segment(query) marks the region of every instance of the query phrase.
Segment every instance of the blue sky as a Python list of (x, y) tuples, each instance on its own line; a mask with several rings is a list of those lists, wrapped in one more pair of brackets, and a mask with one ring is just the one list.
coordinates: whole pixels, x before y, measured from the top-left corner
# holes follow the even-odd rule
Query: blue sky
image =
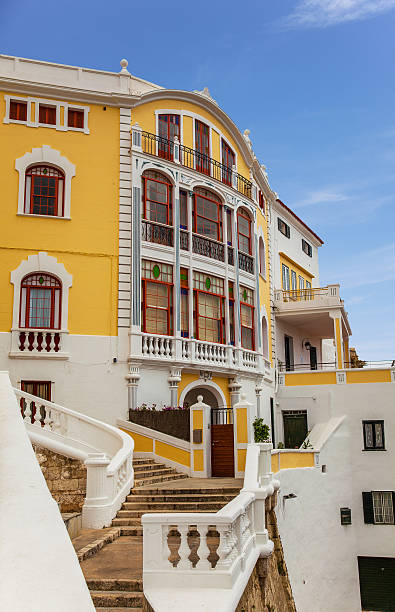
[(353, 332), (352, 344), (366, 360), (395, 359), (395, 331), (393, 323), (395, 311), (395, 102), (394, 75), (395, 39), (395, 0), (299, 0), (226, 2), (201, 0), (197, 3), (176, 0), (143, 2), (120, 0), (110, 3), (99, 0), (69, 0), (66, 5), (42, 0), (38, 6), (27, 0), (19, 0), (17, 13), (15, 2), (0, 0), (0, 37), (2, 53), (70, 64), (117, 71), (121, 57), (129, 59), (129, 69), (133, 74), (167, 87), (190, 90), (208, 87), (212, 95), (242, 130), (249, 127), (256, 155), (267, 166), (271, 185), (285, 203), (294, 209), (326, 242), (321, 252), (321, 285), (340, 281)]

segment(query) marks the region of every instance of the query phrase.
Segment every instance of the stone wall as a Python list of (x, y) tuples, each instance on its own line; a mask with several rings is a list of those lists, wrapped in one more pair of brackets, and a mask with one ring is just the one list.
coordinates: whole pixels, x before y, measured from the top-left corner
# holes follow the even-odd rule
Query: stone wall
[(81, 512), (86, 493), (86, 469), (82, 461), (68, 458), (45, 449), (36, 445), (32, 445), (49, 489), (53, 497), (59, 504), (61, 512), (65, 513), (72, 512)]
[(296, 612), (292, 592), (284, 559), (280, 537), (278, 533), (276, 518), (274, 510), (277, 495), (271, 497), (266, 499), (266, 526), (268, 530), (269, 538), (274, 542), (274, 550), (268, 559), (258, 559), (257, 563), (246, 587), (242, 597), (235, 612)]

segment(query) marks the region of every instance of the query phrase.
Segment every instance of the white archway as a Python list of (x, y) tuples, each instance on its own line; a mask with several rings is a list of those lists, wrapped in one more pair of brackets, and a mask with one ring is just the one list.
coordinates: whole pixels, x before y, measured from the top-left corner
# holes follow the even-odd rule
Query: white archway
[(218, 404), (218, 408), (226, 408), (227, 404), (225, 396), (221, 388), (215, 382), (211, 381), (206, 381), (199, 379), (190, 383), (185, 387), (181, 393), (179, 403), (182, 406), (184, 402), (185, 398), (189, 391), (199, 388), (205, 388), (213, 393), (217, 400)]

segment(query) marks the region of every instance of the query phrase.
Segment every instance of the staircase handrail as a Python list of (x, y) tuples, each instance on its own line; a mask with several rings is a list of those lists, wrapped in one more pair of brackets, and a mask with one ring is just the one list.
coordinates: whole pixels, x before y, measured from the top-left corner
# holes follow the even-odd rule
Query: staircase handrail
[(25, 424), (31, 440), (55, 452), (83, 460), (87, 468), (87, 492), (82, 511), (83, 526), (89, 528), (99, 528), (110, 525), (112, 520), (121, 506), (134, 483), (134, 473), (132, 463), (134, 441), (130, 436), (113, 426), (86, 415), (33, 395), (14, 387), (15, 396), (20, 400), (24, 400), (23, 410)]

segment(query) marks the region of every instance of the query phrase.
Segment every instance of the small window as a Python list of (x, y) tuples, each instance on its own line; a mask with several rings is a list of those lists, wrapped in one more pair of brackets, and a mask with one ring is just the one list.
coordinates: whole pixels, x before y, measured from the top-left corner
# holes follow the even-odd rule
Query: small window
[(299, 276), (299, 288), (301, 291), (304, 290), (305, 286), (305, 281), (303, 277)]
[(235, 155), (233, 151), (226, 142), (222, 138), (222, 181), (231, 187), (232, 183), (232, 169), (235, 164)]
[(218, 241), (222, 241), (222, 207), (220, 198), (213, 193), (201, 187), (197, 187), (194, 191), (194, 208), (193, 212), (194, 218), (194, 232), (204, 236)]
[(185, 230), (188, 229), (188, 207), (187, 192), (183, 190), (180, 190), (180, 228)]
[(363, 504), (364, 522), (369, 524), (394, 525), (394, 503), (395, 493), (392, 491), (374, 491), (370, 492), (362, 492)]
[(17, 101), (10, 101), (10, 108), (9, 117), (11, 120), (22, 121), (27, 121), (27, 102)]
[(288, 291), (289, 291), (290, 287), (290, 282), (289, 267), (284, 264), (282, 264), (282, 286), (283, 290)]
[(171, 114), (161, 114), (158, 118), (158, 129), (159, 133), (158, 150), (158, 156), (169, 160), (173, 160), (174, 140), (176, 136), (180, 141), (180, 116)]
[(293, 270), (291, 270), (291, 281), (292, 291), (296, 291), (297, 289), (297, 276), (295, 271)]
[(249, 350), (254, 350), (254, 298), (253, 291), (248, 288), (240, 286), (240, 312), (241, 334), (241, 346)]
[(251, 255), (251, 221), (249, 216), (247, 212), (240, 208), (237, 214), (238, 232), (238, 247), (240, 251), (247, 254)]
[(371, 421), (363, 421), (363, 428), (364, 450), (385, 450), (384, 441), (384, 421), (380, 420), (373, 420)]
[(68, 127), (83, 129), (84, 127), (84, 111), (82, 110), (75, 109), (69, 108), (68, 111)]
[(282, 219), (278, 218), (278, 228), (280, 232), (288, 238), (290, 238), (290, 228)]
[(210, 174), (210, 143), (209, 132), (210, 130), (209, 126), (195, 119), (195, 140), (196, 158), (195, 163), (197, 172), (198, 171), (206, 174)]
[(312, 247), (308, 242), (303, 239), (302, 240), (302, 251), (310, 257), (312, 257)]
[(143, 330), (144, 332), (162, 335), (172, 335), (172, 327), (173, 310), (172, 305), (173, 283), (173, 270), (171, 265), (144, 260), (142, 262), (142, 308)]
[(262, 192), (260, 190), (259, 192), (259, 205), (261, 209), (263, 214), (265, 214), (265, 200)]
[(51, 401), (51, 381), (21, 381), (21, 390), (26, 392), (30, 394), (41, 398), (48, 401)]
[(39, 123), (41, 124), (52, 125), (56, 125), (56, 108), (57, 107), (40, 104), (39, 107)]

